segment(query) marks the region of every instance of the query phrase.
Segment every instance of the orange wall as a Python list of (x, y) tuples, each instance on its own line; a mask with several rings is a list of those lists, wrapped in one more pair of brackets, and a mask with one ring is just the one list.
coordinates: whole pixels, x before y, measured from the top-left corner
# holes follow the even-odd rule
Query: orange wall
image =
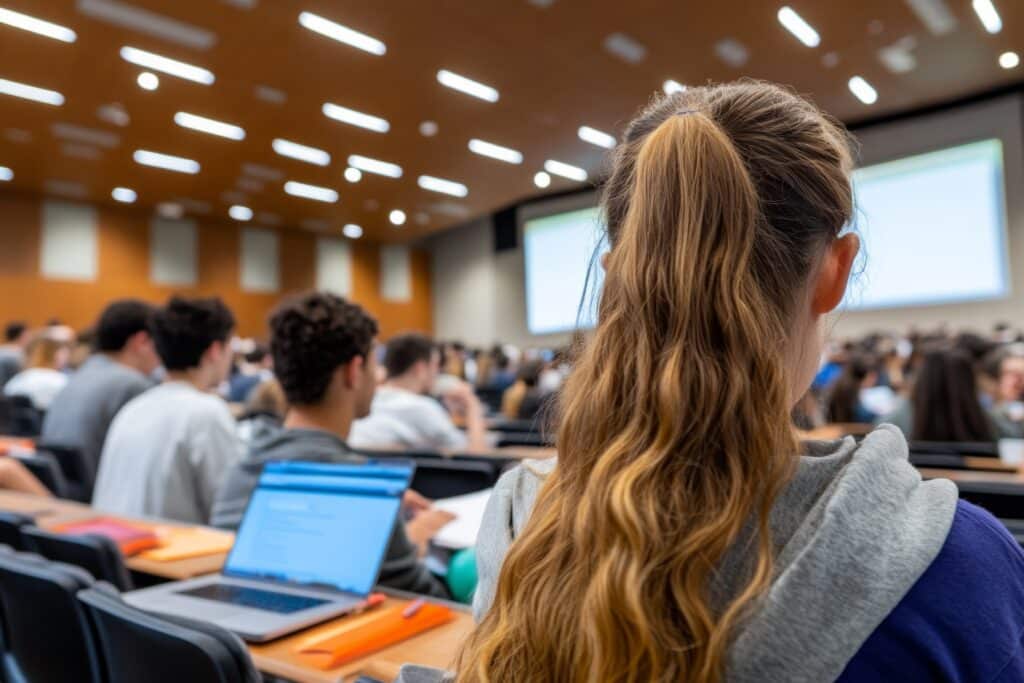
[[(266, 315), (286, 294), (312, 288), (315, 284), (316, 236), (297, 230), (279, 230), (281, 294), (257, 294), (242, 291), (239, 284), (240, 225), (229, 223), (216, 223), (198, 219), (198, 285), (187, 289), (155, 285), (149, 281), (149, 213), (137, 209), (98, 206), (99, 267), (98, 279), (92, 283), (43, 279), (39, 273), (42, 203), (38, 197), (0, 193), (0, 321), (25, 320), (36, 326), (55, 316), (78, 330), (90, 326), (108, 300), (130, 296), (162, 303), (172, 294), (221, 296), (238, 319), (238, 333), (243, 336), (266, 337)], [(378, 319), (383, 339), (403, 330), (432, 331), (429, 261), (427, 253), (412, 250), (412, 299), (406, 303), (383, 302), (379, 289), (380, 258), (377, 244), (353, 243), (353, 298)]]

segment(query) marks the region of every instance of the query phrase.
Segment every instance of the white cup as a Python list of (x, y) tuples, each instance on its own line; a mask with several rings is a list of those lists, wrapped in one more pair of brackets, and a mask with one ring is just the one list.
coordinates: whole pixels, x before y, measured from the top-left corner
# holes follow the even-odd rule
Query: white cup
[(998, 449), (1000, 460), (1007, 465), (1018, 467), (1024, 462), (1024, 439), (1017, 439), (1005, 438), (998, 441)]

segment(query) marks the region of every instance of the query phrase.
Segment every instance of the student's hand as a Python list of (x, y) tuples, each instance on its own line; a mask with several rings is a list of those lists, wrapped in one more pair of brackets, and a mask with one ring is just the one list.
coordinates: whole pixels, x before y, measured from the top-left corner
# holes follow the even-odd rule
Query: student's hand
[(482, 410), (482, 406), (471, 385), (462, 381), (448, 390), (443, 396), (444, 402), (450, 411), (457, 414), (468, 414)]
[(432, 508), (419, 514), (413, 519), (406, 523), (406, 533), (409, 539), (419, 547), (421, 556), (426, 554), (429, 541), (446, 525), (457, 517), (453, 514), (444, 510)]
[(402, 501), (402, 506), (404, 511), (411, 516), (415, 516), (423, 512), (427, 511), (431, 508), (432, 502), (417, 492), (410, 489), (405, 492)]

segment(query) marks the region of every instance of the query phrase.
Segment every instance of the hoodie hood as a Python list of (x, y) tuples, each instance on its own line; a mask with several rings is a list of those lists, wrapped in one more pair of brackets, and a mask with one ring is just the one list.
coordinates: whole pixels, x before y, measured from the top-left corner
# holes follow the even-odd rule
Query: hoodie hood
[[(808, 454), (801, 457), (796, 473), (775, 504), (769, 523), (777, 555), (773, 582), (755, 610), (736, 635), (728, 657), (727, 681), (833, 681), (934, 560), (945, 542), (955, 514), (958, 494), (954, 483), (942, 479), (925, 482), (909, 463), (907, 444), (898, 428), (883, 424), (858, 444), (851, 437), (841, 441), (810, 444)], [(528, 462), (503, 476), (491, 498), (478, 539), (477, 556), (480, 580), (473, 605), (478, 621), (491, 605), (501, 564), (511, 542), (521, 532), (543, 481), (556, 465), (556, 461)], [(749, 575), (753, 535), (749, 534), (724, 557), (711, 589), (713, 603), (726, 604)]]

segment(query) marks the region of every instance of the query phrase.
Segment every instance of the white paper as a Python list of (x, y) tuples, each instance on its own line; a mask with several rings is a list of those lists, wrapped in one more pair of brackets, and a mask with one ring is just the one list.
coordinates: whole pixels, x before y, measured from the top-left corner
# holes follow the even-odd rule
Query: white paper
[(462, 549), (474, 546), (482, 523), (486, 506), (493, 489), (486, 489), (481, 491), (460, 496), (434, 501), (434, 507), (456, 514), (456, 519), (443, 527), (433, 539), (433, 543), (437, 546), (454, 549)]

